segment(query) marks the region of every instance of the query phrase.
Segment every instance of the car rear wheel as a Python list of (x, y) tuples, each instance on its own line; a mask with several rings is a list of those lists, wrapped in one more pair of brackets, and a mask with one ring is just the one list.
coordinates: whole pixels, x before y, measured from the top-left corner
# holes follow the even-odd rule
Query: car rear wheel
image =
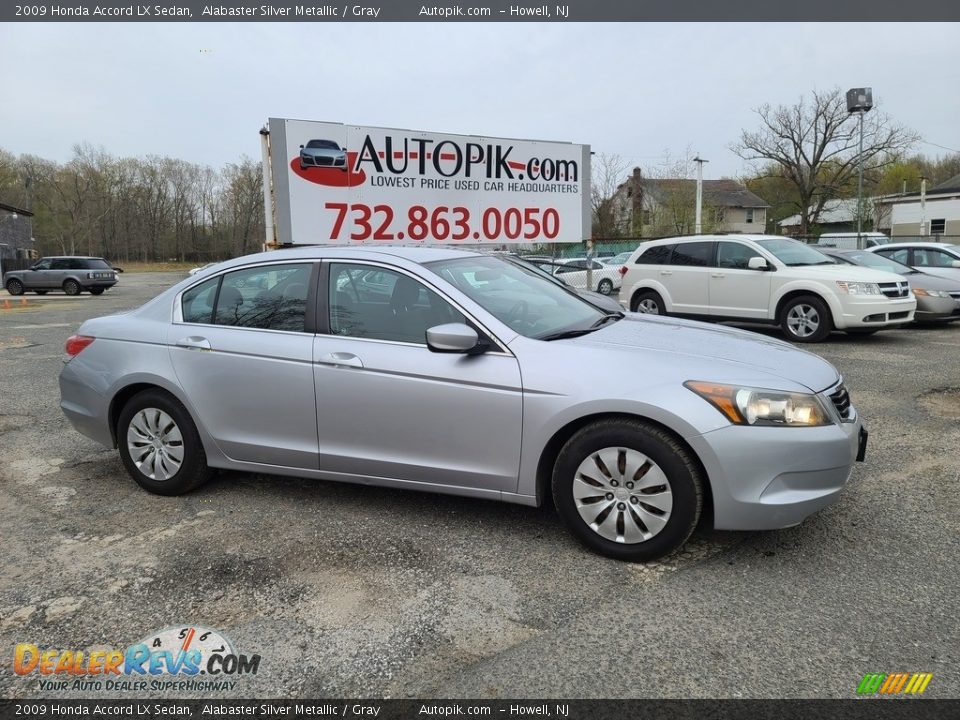
[(654, 425), (638, 420), (604, 420), (590, 424), (574, 434), (561, 450), (554, 467), (552, 488), (555, 505), (571, 532), (589, 549), (615, 559), (644, 562), (663, 556), (682, 546), (696, 527), (703, 506), (703, 483), (702, 472), (690, 451), (669, 433)]
[(631, 311), (649, 314), (666, 315), (665, 308), (661, 295), (654, 291), (643, 291), (634, 296), (631, 306)]
[(100, 295), (104, 293), (105, 289), (106, 288), (100, 287), (93, 287), (89, 289), (89, 291), (92, 295)]
[(782, 310), (781, 327), (788, 339), (798, 342), (820, 342), (828, 336), (833, 328), (832, 320), (829, 309), (820, 298), (813, 296), (799, 296), (788, 301)]
[(9, 294), (15, 296), (22, 295), (24, 291), (23, 283), (19, 280), (15, 279), (11, 279), (6, 283), (6, 288)]
[(82, 289), (78, 282), (71, 279), (67, 279), (63, 284), (63, 288), (64, 292), (68, 295), (75, 296), (80, 294)]
[(205, 452), (195, 425), (184, 407), (175, 399), (162, 391), (148, 390), (135, 395), (124, 407), (118, 420), (117, 439), (122, 461), (131, 477), (143, 488), (153, 493), (163, 495), (179, 495), (189, 492), (208, 480), (214, 473), (207, 465)]
[(611, 280), (607, 279), (602, 279), (598, 285), (597, 290), (600, 293), (604, 295), (610, 295), (613, 290), (613, 284)]

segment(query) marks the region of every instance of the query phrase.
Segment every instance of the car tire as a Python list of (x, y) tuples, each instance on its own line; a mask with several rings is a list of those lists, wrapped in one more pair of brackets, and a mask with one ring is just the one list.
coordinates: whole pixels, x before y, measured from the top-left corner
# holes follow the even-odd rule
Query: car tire
[(635, 294), (631, 303), (631, 311), (638, 312), (649, 314), (666, 315), (665, 307), (661, 295), (655, 291), (647, 290)]
[(597, 291), (601, 294), (606, 295), (610, 295), (612, 292), (614, 287), (612, 281), (608, 279), (602, 279), (599, 283), (597, 287)]
[(211, 478), (215, 472), (207, 466), (205, 452), (195, 424), (182, 404), (167, 393), (157, 390), (148, 390), (137, 394), (122, 408), (117, 425), (117, 442), (123, 464), (133, 479), (143, 488), (151, 493), (168, 496), (182, 495), (198, 487)]
[(24, 289), (23, 283), (20, 280), (16, 279), (9, 279), (6, 285), (6, 288), (9, 294), (15, 296), (23, 295)]
[(832, 317), (826, 303), (818, 297), (811, 295), (792, 297), (783, 307), (781, 313), (781, 329), (788, 339), (795, 342), (808, 343), (819, 342), (825, 339), (833, 329)]
[(35, 294), (40, 295), (46, 295), (48, 291), (46, 290), (34, 290)]
[(82, 290), (81, 286), (77, 281), (72, 279), (67, 279), (63, 284), (63, 289), (66, 294), (71, 296), (75, 296), (80, 294)]
[(105, 292), (105, 288), (101, 287), (93, 287), (89, 289), (89, 291), (92, 295), (101, 295)]
[(573, 535), (588, 548), (607, 557), (634, 562), (649, 561), (667, 554), (682, 546), (696, 527), (703, 507), (704, 481), (701, 470), (690, 450), (664, 429), (641, 420), (609, 419), (591, 423), (575, 433), (563, 446), (554, 465), (552, 491), (556, 508)]

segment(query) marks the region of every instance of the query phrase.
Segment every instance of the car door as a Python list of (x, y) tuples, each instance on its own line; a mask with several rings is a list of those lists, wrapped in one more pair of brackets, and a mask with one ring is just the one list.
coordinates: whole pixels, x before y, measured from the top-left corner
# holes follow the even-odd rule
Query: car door
[(33, 289), (37, 288), (42, 289), (44, 287), (44, 277), (50, 270), (53, 261), (48, 258), (39, 261), (21, 275), (25, 289)]
[[(522, 416), (522, 391), (518, 360), (501, 347), (478, 355), (435, 353), (426, 348), (425, 335), (427, 327), (468, 320), (454, 304), (412, 274), (398, 268), (358, 261), (329, 263), (326, 270), (325, 328), (316, 336), (314, 349), (316, 398), (322, 471), (350, 479), (363, 477), (512, 492), (517, 488)], [(363, 288), (364, 279), (373, 277), (369, 270), (377, 270), (377, 280), (392, 287), (388, 302), (377, 301)]]
[(182, 293), (176, 316), (167, 340), (175, 373), (201, 423), (227, 457), (238, 461), (316, 470), (319, 466), (313, 369), (313, 327), (316, 312), (307, 313), (308, 297), (315, 297), (316, 276), (320, 265), (308, 262), (269, 263), (225, 273), (191, 287)]
[(38, 282), (38, 287), (43, 287), (49, 289), (54, 289), (61, 288), (64, 282), (70, 275), (74, 274), (73, 269), (76, 261), (72, 258), (56, 258), (52, 261), (50, 270), (40, 274), (41, 276)]
[(930, 274), (949, 279), (960, 280), (960, 267), (953, 267), (953, 263), (960, 260), (957, 256), (938, 248), (922, 248), (914, 247), (912, 251), (913, 259), (912, 266), (919, 268)]
[(745, 243), (733, 240), (723, 240), (716, 243), (716, 266), (710, 271), (709, 288), (710, 315), (721, 317), (739, 317), (755, 319), (768, 318), (772, 273), (768, 271), (748, 269), (748, 263), (751, 257), (764, 257), (761, 253)]
[(677, 313), (706, 315), (710, 314), (709, 285), (713, 262), (715, 242), (709, 241), (677, 242), (668, 265), (661, 268), (660, 273), (663, 283), (669, 290), (673, 304), (671, 311)]

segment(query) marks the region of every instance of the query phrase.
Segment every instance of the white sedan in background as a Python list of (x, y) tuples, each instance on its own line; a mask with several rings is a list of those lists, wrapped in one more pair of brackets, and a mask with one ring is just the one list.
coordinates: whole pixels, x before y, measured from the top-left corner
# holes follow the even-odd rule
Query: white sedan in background
[[(604, 295), (610, 295), (621, 287), (621, 276), (619, 270), (619, 266), (607, 265), (597, 260), (592, 260), (585, 258), (567, 258), (557, 260), (553, 274), (561, 278), (572, 287), (582, 290), (591, 290)], [(587, 287), (587, 271), (588, 267), (592, 272), (591, 287)]]

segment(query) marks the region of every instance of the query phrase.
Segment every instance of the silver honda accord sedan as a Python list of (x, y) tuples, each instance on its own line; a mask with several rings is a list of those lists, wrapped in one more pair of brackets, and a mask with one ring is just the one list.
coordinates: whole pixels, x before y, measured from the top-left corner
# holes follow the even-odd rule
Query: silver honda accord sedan
[(783, 342), (734, 329), (662, 317), (604, 311), (538, 274), (490, 254), (433, 247), (313, 247), (268, 252), (221, 263), (181, 282), (133, 312), (88, 320), (70, 340), (60, 382), (63, 410), (77, 431), (118, 450), (130, 476), (146, 490), (165, 495), (184, 494), (204, 482), (219, 468), (461, 495), (536, 506), (552, 500), (571, 532), (591, 550), (626, 561), (648, 561), (680, 547), (704, 515), (719, 530), (763, 530), (789, 527), (836, 500), (866, 448), (866, 432), (836, 369), (825, 360)]

